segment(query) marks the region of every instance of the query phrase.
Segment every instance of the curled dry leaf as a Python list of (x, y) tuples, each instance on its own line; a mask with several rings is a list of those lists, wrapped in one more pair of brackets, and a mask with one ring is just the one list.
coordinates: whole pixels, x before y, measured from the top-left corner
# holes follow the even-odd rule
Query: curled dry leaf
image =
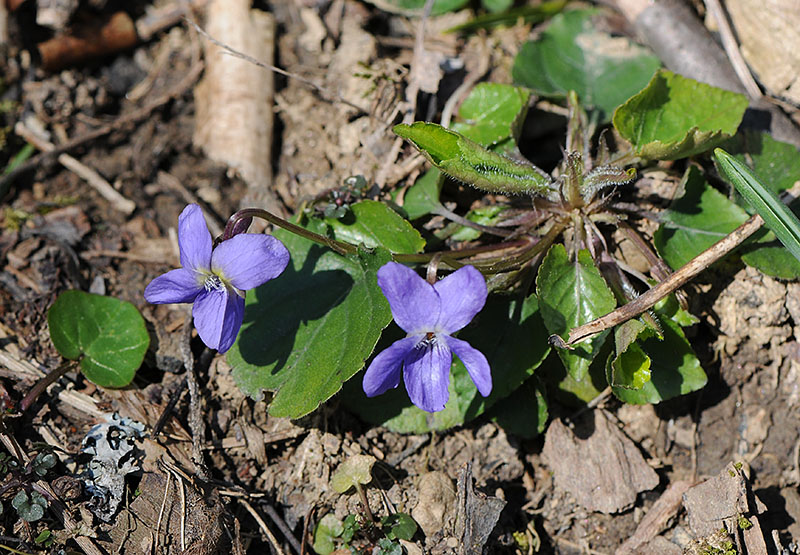
[(372, 478), (371, 473), (372, 467), (376, 461), (374, 457), (366, 455), (354, 455), (343, 462), (338, 468), (332, 477), (330, 483), (332, 489), (338, 493), (343, 493), (358, 484), (366, 484), (370, 482)]

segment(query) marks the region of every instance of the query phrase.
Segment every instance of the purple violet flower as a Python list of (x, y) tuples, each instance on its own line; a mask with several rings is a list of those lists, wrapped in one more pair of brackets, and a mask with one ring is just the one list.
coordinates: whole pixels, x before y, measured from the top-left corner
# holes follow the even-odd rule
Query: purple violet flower
[(154, 279), (145, 289), (144, 296), (148, 302), (157, 304), (176, 303), (193, 303), (193, 317), (199, 336), (207, 346), (222, 353), (226, 352), (235, 341), (243, 320), (244, 310), (244, 291), (254, 288), (276, 277), (283, 272), (290, 258), (289, 252), (280, 241), (269, 235), (253, 234), (240, 234), (222, 242), (212, 252), (212, 240), (199, 205), (191, 204), (184, 209), (178, 219), (178, 238), (182, 268), (170, 271)]
[(363, 377), (363, 389), (368, 397), (373, 397), (398, 386), (402, 368), (405, 385), (412, 403), (425, 411), (434, 412), (442, 410), (449, 397), (449, 374), (453, 351), (460, 358), (482, 397), (489, 395), (492, 389), (492, 380), (489, 365), (484, 355), (464, 341), (454, 338), (451, 334), (465, 327), (484, 306), (487, 296), (486, 282), (479, 271), (471, 266), (465, 266), (432, 285), (403, 264), (388, 262), (377, 271), (378, 283), (389, 303), (396, 323), (409, 335), (397, 341), (376, 356)]

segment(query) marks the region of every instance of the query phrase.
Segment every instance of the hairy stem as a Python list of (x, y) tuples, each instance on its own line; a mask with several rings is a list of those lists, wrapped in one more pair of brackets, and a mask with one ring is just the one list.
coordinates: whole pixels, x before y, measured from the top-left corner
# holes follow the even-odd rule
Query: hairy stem
[[(349, 243), (340, 241), (315, 233), (283, 219), (263, 209), (250, 208), (240, 210), (230, 217), (223, 233), (223, 240), (229, 239), (233, 234), (233, 230), (238, 222), (250, 217), (259, 217), (275, 225), (302, 237), (328, 247), (342, 255), (353, 254), (358, 251), (358, 247)], [(453, 260), (472, 256), (479, 254), (498, 251), (516, 247), (523, 247), (529, 242), (524, 239), (513, 240), (484, 246), (430, 253), (412, 254), (392, 253), (392, 259), (398, 262), (415, 263), (427, 263), (436, 256), (440, 256), (442, 261), (452, 267), (460, 267), (458, 263), (453, 264)]]
[(342, 255), (353, 254), (357, 252), (358, 248), (351, 244), (335, 240), (325, 236), (312, 232), (275, 215), (263, 209), (249, 208), (240, 210), (230, 217), (227, 223), (223, 236), (223, 240), (230, 238), (233, 234), (233, 230), (237, 222), (248, 217), (256, 217), (264, 219), (270, 223), (309, 240), (328, 247)]
[(504, 229), (491, 226), (482, 225), (467, 219), (449, 210), (440, 204), (431, 212), (444, 217), (452, 221), (461, 225), (475, 229), (488, 234), (504, 237), (512, 235), (513, 231), (508, 229)]
[(566, 226), (562, 223), (558, 223), (552, 227), (550, 231), (538, 241), (520, 254), (510, 258), (506, 256), (477, 260), (470, 263), (483, 272), (494, 274), (507, 270), (521, 267), (536, 256), (549, 248), (555, 240), (563, 231)]

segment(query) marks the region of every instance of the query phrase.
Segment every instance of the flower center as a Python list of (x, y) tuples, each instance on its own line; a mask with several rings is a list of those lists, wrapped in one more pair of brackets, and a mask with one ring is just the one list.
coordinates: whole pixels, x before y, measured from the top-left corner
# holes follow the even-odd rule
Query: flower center
[(225, 286), (219, 276), (211, 274), (207, 277), (204, 283), (204, 287), (206, 291), (213, 291), (211, 290), (219, 291), (224, 290)]
[(438, 340), (434, 332), (427, 332), (424, 338), (420, 342), (416, 344), (415, 348), (419, 350), (420, 349), (425, 349), (430, 347), (436, 344)]

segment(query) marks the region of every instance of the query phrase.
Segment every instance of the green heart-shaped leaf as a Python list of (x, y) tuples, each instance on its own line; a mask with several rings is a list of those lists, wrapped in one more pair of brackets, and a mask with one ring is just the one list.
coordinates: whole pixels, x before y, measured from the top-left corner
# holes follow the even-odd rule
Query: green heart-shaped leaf
[(337, 240), (356, 245), (363, 245), (369, 248), (382, 247), (394, 253), (420, 253), (426, 244), (417, 230), (413, 228), (409, 222), (383, 203), (371, 200), (364, 200), (354, 204), (350, 208), (350, 213), (343, 218), (327, 218), (326, 221), (330, 226)]
[(466, 137), (484, 146), (490, 146), (509, 138), (516, 138), (519, 134), (528, 109), (528, 105), (531, 93), (526, 89), (505, 84), (493, 83), (481, 83), (476, 86), (462, 104), (458, 113), (460, 121), (453, 124), (452, 129), (462, 134)]
[(51, 340), (61, 355), (70, 360), (81, 358), (80, 366), (84, 376), (92, 382), (103, 387), (124, 387), (130, 383), (142, 362), (150, 340), (144, 320), (136, 307), (130, 303), (114, 298), (73, 290), (62, 293), (53, 304), (47, 314)]
[[(571, 329), (589, 322), (612, 311), (616, 306), (616, 299), (594, 263), (588, 250), (580, 250), (576, 261), (571, 261), (563, 244), (558, 244), (551, 247), (540, 268), (536, 282), (542, 317), (549, 332), (565, 338)], [(576, 380), (580, 381), (585, 377), (591, 363), (605, 340), (607, 332), (604, 332), (575, 346), (574, 350), (557, 350), (569, 374)]]
[(614, 109), (643, 87), (660, 66), (660, 61), (646, 49), (635, 44), (625, 38), (613, 37), (609, 34), (598, 30), (592, 20), (599, 12), (595, 10), (575, 10), (556, 15), (539, 39), (524, 44), (514, 62), (512, 73), (515, 82), (529, 87), (541, 95), (563, 97), (570, 91), (576, 91), (583, 105), (600, 110), (603, 121), (608, 121)]
[(439, 197), (442, 184), (444, 177), (438, 169), (434, 168), (430, 168), (427, 172), (420, 177), (405, 193), (403, 200), (403, 208), (411, 221), (431, 213), (440, 206)]
[(627, 403), (636, 404), (656, 403), (701, 389), (707, 382), (707, 377), (698, 359), (678, 324), (664, 317), (661, 321), (663, 332), (663, 340), (654, 336), (638, 343), (642, 354), (650, 358), (650, 380), (637, 389), (612, 385), (612, 391), (618, 398)]
[(745, 211), (707, 183), (701, 171), (694, 166), (690, 166), (684, 174), (682, 182), (684, 195), (674, 201), (661, 217), (662, 223), (654, 235), (654, 243), (660, 255), (674, 269), (678, 269), (700, 253), (729, 234), (748, 218)]
[(613, 124), (622, 136), (632, 144), (635, 153), (642, 158), (672, 160), (691, 156), (709, 150), (734, 134), (738, 128), (748, 104), (747, 98), (743, 95), (711, 86), (665, 70), (659, 70), (644, 89), (629, 99), (614, 112)]
[[(238, 338), (228, 355), (228, 360), (233, 368), (233, 377), (244, 392), (254, 397), (266, 390), (277, 391), (269, 409), (271, 415), (294, 418), (307, 414), (333, 395), (361, 368), (377, 342), (382, 330), (391, 320), (390, 308), (377, 283), (377, 270), (391, 259), (389, 252), (381, 248), (345, 257), (291, 233), (280, 230), (275, 233), (291, 253), (291, 263), (281, 276), (249, 292), (247, 296), (244, 322)], [(327, 225), (313, 218), (306, 225), (311, 231), (327, 234)]]
[(614, 330), (616, 355), (609, 356), (607, 372), (609, 384), (616, 387), (638, 390), (642, 388), (650, 379), (651, 360), (636, 342), (639, 337), (646, 337), (653, 334), (653, 330), (640, 320), (635, 319), (627, 321)]
[(330, 482), (331, 488), (338, 493), (344, 493), (358, 484), (364, 485), (368, 483), (372, 480), (371, 470), (377, 460), (373, 457), (368, 455), (357, 454), (351, 456), (339, 465), (339, 466), (332, 476)]

